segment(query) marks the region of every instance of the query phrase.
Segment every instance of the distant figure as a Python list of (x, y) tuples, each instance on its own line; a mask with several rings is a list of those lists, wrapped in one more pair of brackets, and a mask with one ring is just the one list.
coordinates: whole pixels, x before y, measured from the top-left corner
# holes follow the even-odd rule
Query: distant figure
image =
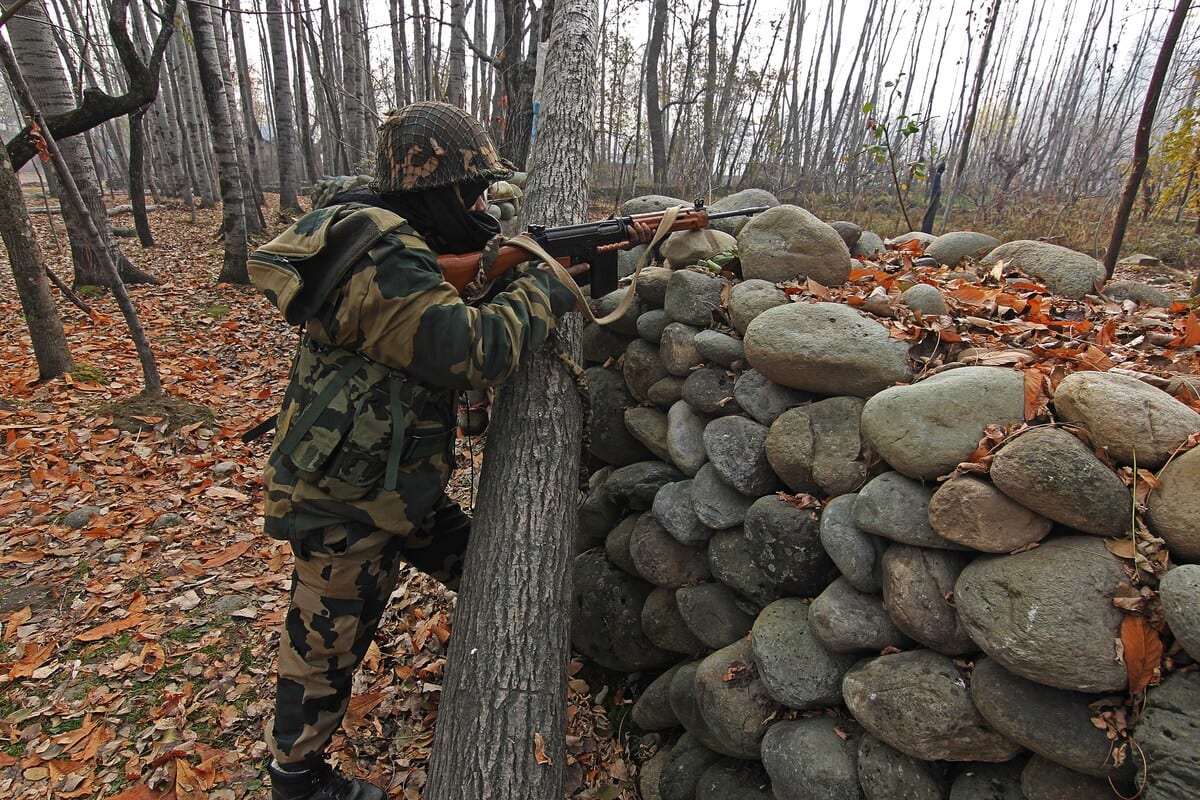
[(921, 232), (928, 233), (932, 233), (932, 229), (938, 210), (940, 202), (942, 178), (945, 170), (945, 163), (943, 162), (936, 168), (933, 179), (930, 195), (929, 207), (922, 221)]

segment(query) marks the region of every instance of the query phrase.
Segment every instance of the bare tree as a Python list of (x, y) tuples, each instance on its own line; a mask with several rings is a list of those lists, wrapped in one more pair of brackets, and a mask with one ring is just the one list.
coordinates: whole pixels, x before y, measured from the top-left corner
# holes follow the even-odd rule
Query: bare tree
[(285, 23), (282, 14), (282, 0), (266, 0), (267, 23), (270, 34), (270, 45), (274, 86), (274, 103), (276, 126), (275, 136), (280, 186), (280, 211), (299, 209), (297, 197), (295, 129), (293, 118), (293, 100), (288, 69)]

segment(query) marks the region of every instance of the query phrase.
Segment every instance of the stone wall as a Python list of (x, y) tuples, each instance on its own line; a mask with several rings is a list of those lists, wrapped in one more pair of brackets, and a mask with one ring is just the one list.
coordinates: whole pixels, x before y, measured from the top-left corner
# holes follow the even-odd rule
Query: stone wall
[[(801, 209), (784, 205), (719, 235), (676, 234), (663, 250), (673, 267), (643, 272), (631, 312), (614, 326), (585, 330), (585, 379), (591, 406), (586, 448), (597, 467), (581, 505), (572, 604), (574, 646), (605, 668), (639, 675), (633, 719), (644, 731), (661, 732), (664, 745), (640, 772), (642, 796), (667, 800), (765, 798), (1103, 798), (1142, 782), (1134, 766), (1149, 759), (1146, 798), (1200, 797), (1200, 674), (1183, 668), (1200, 655), (1200, 564), (1200, 539), (1200, 451), (1184, 444), (1200, 430), (1200, 414), (1165, 392), (1127, 375), (1079, 371), (1059, 382), (1046, 409), (1031, 401), (1025, 373), (1010, 366), (971, 366), (944, 348), (936, 371), (882, 322), (901, 308), (933, 316), (950, 313), (937, 288), (924, 282), (875, 300), (875, 314), (821, 298), (820, 287), (847, 282), (861, 233), (845, 222), (829, 226)], [(1127, 668), (1121, 657), (1123, 624), (1139, 613), (1166, 643), (1170, 676), (1154, 689), (1134, 734), (1138, 747), (1122, 746), (1129, 716)], [(1028, 273), (1082, 296), (1094, 266), (1077, 253), (1074, 267), (1030, 242), (1004, 244), (1007, 261), (1037, 251)], [(984, 256), (1000, 243), (969, 231), (929, 243), (926, 253), (977, 281), (960, 259)], [(737, 278), (686, 267), (735, 242), (743, 271)], [(1158, 471), (1144, 514), (1124, 480), (1135, 468)], [(763, 204), (762, 194), (725, 201), (726, 208)], [(596, 302), (613, 308), (624, 289)]]

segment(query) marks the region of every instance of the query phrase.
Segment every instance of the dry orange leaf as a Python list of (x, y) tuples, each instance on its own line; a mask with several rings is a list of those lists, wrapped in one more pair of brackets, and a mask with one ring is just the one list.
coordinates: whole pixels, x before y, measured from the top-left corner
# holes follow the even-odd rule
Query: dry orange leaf
[(136, 627), (146, 621), (146, 616), (139, 613), (132, 613), (123, 619), (115, 620), (96, 626), (74, 637), (75, 641), (88, 642), (97, 641), (116, 633)]
[(1157, 685), (1161, 679), (1161, 662), (1163, 654), (1163, 644), (1158, 633), (1144, 616), (1128, 614), (1123, 619), (1121, 629), (1121, 638), (1127, 670), (1130, 694), (1139, 694), (1151, 685)]
[(205, 570), (211, 570), (228, 564), (245, 554), (253, 545), (253, 541), (248, 540), (241, 542), (235, 543), (226, 548), (221, 552), (211, 558), (206, 560), (201, 564), (201, 568)]
[(12, 666), (8, 674), (10, 679), (30, 677), (49, 657), (55, 646), (53, 641), (41, 646), (33, 645), (29, 646), (21, 660)]
[(550, 758), (546, 755), (544, 738), (540, 732), (534, 732), (534, 744), (535, 748), (534, 755), (536, 763), (540, 765), (549, 765), (552, 763)]

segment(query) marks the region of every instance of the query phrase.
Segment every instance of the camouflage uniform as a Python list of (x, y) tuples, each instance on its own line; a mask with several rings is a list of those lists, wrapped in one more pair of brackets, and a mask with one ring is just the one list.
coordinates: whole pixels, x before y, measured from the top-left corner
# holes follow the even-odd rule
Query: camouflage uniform
[(496, 385), (514, 372), (522, 358), (542, 344), (560, 315), (574, 306), (574, 295), (547, 271), (524, 267), (506, 290), (481, 307), (469, 307), (443, 278), (435, 256), (399, 217), (379, 208), (341, 205), (313, 211), (251, 257), (251, 278), (294, 324), (305, 323), (304, 339), (294, 362), (264, 480), (266, 533), (291, 542), (295, 558), (290, 608), (282, 628), (275, 718), (266, 731), (269, 748), (279, 764), (295, 763), (320, 755), (345, 714), (353, 675), (374, 634), (404, 561), (452, 585), (458, 580), (467, 531), (461, 528), (446, 540), (432, 535), (439, 513), (447, 508), (444, 492), (452, 467), (456, 391)]

